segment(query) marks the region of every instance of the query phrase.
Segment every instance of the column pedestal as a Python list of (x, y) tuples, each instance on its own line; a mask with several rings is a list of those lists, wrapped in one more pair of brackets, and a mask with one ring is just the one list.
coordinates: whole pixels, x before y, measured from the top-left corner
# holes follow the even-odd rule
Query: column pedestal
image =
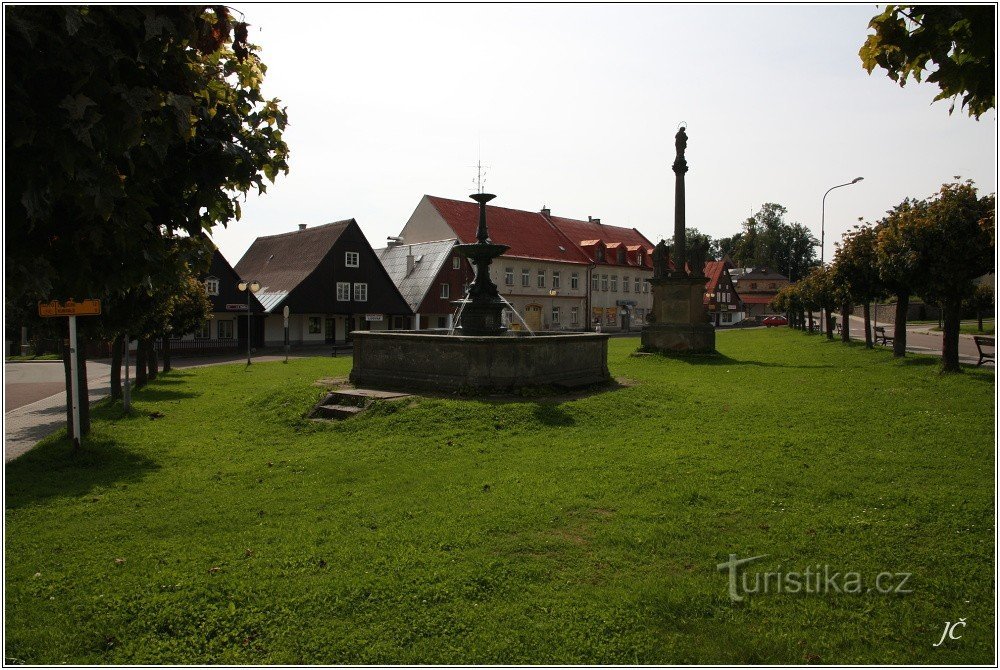
[(652, 321), (643, 328), (641, 338), (642, 350), (669, 353), (715, 353), (715, 328), (709, 323), (706, 309), (704, 305), (705, 277), (679, 275), (646, 280), (651, 283), (653, 296)]

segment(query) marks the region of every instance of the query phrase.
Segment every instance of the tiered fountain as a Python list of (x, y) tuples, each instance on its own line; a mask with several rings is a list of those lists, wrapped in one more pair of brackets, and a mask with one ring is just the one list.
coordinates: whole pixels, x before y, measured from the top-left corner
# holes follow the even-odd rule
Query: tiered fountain
[(608, 381), (610, 377), (607, 365), (607, 335), (596, 333), (544, 334), (528, 337), (505, 334), (501, 313), (507, 305), (489, 275), (490, 263), (509, 249), (506, 245), (492, 243), (488, 232), (486, 203), (496, 197), (492, 194), (478, 193), (469, 197), (479, 203), (480, 211), (476, 243), (457, 245), (457, 251), (471, 261), (476, 269), (476, 278), (463, 305), (455, 334), (433, 333), (418, 331), (357, 331), (352, 333), (354, 344), (354, 364), (350, 377), (354, 385), (399, 390), (423, 390), (475, 392), (501, 392), (537, 386), (580, 387)]

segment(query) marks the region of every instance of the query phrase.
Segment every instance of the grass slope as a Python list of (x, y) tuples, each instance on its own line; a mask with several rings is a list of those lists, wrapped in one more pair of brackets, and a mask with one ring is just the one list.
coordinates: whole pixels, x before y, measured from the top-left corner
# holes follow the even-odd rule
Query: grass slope
[[(6, 661), (29, 663), (993, 663), (994, 373), (980, 370), (940, 377), (933, 357), (894, 361), (886, 350), (870, 351), (783, 329), (718, 333), (718, 358), (629, 357), (638, 340), (610, 341), (611, 372), (636, 384), (605, 393), (561, 402), (422, 399), (402, 408), (386, 405), (343, 423), (322, 425), (301, 418), (319, 393), (312, 381), (349, 372), (350, 359), (316, 358), (280, 363), (220, 366), (170, 373), (138, 394), (132, 419), (107, 406), (94, 411), (93, 437), (84, 454), (71, 458), (65, 441), (53, 438), (6, 467)], [(734, 604), (727, 594), (727, 577), (715, 568), (730, 555), (769, 555), (747, 569), (798, 571), (817, 564), (865, 574), (911, 572), (910, 595), (765, 593)], [(945, 622), (965, 618), (964, 638), (934, 648)]]

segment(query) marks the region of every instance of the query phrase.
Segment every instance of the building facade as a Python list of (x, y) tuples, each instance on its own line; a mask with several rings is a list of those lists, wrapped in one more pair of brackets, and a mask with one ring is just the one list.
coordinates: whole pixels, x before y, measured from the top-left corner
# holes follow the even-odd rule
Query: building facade
[(733, 326), (738, 324), (745, 318), (745, 307), (729, 271), (733, 266), (727, 257), (722, 260), (706, 262), (704, 272), (706, 283), (704, 303), (711, 322), (717, 327)]
[(234, 268), (244, 281), (256, 281), (262, 286), (257, 295), (266, 316), (263, 337), (268, 347), (284, 344), (283, 308), (289, 307), (288, 343), (296, 345), (341, 343), (349, 341), (351, 331), (410, 328), (412, 311), (389, 276), (355, 220), (351, 219), (309, 228), (302, 224), (293, 232), (257, 238)]
[[(647, 279), (652, 276), (651, 255), (653, 245), (634, 229), (603, 225), (597, 220), (582, 221), (552, 216), (548, 207), (536, 212), (488, 206), (487, 220), (492, 241), (510, 246), (504, 255), (493, 261), (490, 277), (512, 309), (503, 315), (510, 328), (551, 331), (585, 331), (600, 325), (602, 330), (639, 330), (651, 306), (651, 296)], [(399, 235), (403, 245), (453, 238), (462, 243), (475, 243), (479, 211), (477, 203), (424, 195)]]
[(376, 251), (377, 256), (414, 313), (411, 327), (416, 330), (437, 329), (450, 329), (454, 327), (456, 311), (474, 277), (474, 270), (469, 261), (456, 252), (457, 238), (413, 244), (396, 243)]
[(790, 284), (789, 278), (766, 267), (735, 269), (729, 272), (735, 276), (735, 288), (744, 304), (746, 317), (759, 319), (776, 312), (770, 308), (770, 303), (780, 290)]

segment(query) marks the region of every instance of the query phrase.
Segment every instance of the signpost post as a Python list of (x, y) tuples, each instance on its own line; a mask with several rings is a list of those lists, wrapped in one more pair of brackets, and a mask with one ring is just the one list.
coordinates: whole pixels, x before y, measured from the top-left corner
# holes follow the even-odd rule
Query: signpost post
[(44, 318), (64, 316), (68, 317), (69, 323), (70, 383), (70, 396), (72, 419), (72, 428), (74, 447), (80, 447), (80, 407), (81, 403), (79, 382), (77, 342), (77, 316), (95, 316), (101, 313), (100, 300), (90, 299), (78, 302), (71, 299), (62, 303), (55, 300), (45, 303), (39, 302), (38, 307), (39, 315)]
[(284, 347), (286, 356), (285, 361), (287, 364), (289, 353), (289, 319), (290, 309), (286, 304), (283, 309), (284, 340)]

